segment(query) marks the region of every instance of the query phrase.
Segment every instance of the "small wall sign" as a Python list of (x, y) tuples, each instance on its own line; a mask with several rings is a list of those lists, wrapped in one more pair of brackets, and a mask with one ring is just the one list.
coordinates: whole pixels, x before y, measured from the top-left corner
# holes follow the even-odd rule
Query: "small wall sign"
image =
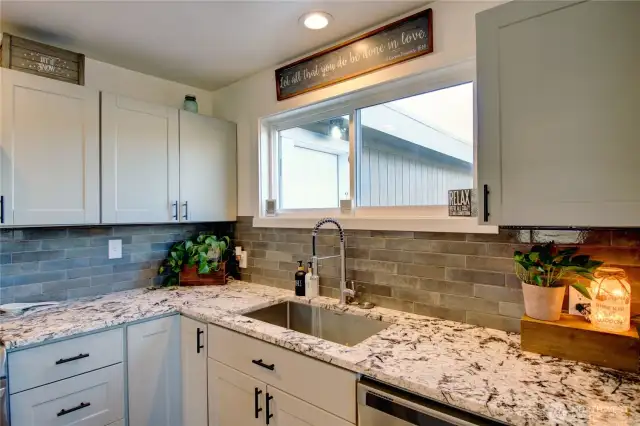
[(470, 217), (476, 215), (474, 197), (475, 199), (474, 190), (472, 189), (462, 189), (458, 190), (448, 190), (448, 208), (449, 216), (455, 216)]
[(432, 9), (427, 9), (317, 53), (275, 70), (275, 81), (278, 101), (282, 100), (343, 81), (423, 55), (433, 52)]

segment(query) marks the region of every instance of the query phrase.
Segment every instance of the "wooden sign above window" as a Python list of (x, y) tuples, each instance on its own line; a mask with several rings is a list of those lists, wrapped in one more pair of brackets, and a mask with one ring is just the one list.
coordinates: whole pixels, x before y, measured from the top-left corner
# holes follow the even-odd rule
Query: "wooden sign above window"
[(282, 100), (331, 85), (420, 56), (433, 52), (432, 9), (427, 9), (312, 55), (280, 68), (275, 71), (277, 99)]

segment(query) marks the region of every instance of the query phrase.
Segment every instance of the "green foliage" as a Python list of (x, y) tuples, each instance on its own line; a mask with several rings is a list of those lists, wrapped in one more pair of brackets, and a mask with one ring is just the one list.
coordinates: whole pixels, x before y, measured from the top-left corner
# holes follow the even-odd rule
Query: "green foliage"
[(158, 270), (158, 275), (164, 276), (163, 285), (178, 285), (180, 272), (184, 266), (192, 267), (196, 265), (199, 274), (205, 274), (214, 272), (219, 270), (223, 261), (227, 260), (230, 240), (227, 236), (219, 238), (212, 234), (206, 233), (202, 233), (186, 240), (173, 244)]
[[(534, 245), (529, 253), (523, 253), (519, 251), (514, 251), (514, 258), (516, 273), (524, 283), (547, 287), (556, 287), (564, 285), (558, 280), (569, 277), (577, 276), (592, 280), (594, 271), (604, 262), (591, 259), (589, 255), (577, 255), (578, 247), (571, 247), (560, 250), (553, 241), (544, 245)], [(586, 287), (579, 282), (570, 284), (583, 295), (590, 299), (590, 295)]]

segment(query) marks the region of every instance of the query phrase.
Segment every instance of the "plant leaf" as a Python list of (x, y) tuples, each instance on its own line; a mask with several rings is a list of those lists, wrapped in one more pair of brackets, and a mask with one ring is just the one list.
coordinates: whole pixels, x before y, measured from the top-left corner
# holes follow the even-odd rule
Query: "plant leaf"
[(578, 283), (574, 283), (570, 285), (577, 290), (579, 292), (585, 297), (589, 299), (591, 299), (591, 295), (589, 291), (586, 286), (583, 285)]

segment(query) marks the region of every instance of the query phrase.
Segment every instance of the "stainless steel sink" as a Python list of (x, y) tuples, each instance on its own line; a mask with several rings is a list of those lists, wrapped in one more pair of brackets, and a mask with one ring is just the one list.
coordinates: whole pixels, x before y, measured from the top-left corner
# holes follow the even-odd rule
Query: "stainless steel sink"
[(390, 324), (360, 316), (333, 311), (315, 306), (293, 302), (284, 302), (248, 313), (243, 315), (248, 317), (317, 337), (347, 346), (353, 346), (373, 335), (387, 328)]

